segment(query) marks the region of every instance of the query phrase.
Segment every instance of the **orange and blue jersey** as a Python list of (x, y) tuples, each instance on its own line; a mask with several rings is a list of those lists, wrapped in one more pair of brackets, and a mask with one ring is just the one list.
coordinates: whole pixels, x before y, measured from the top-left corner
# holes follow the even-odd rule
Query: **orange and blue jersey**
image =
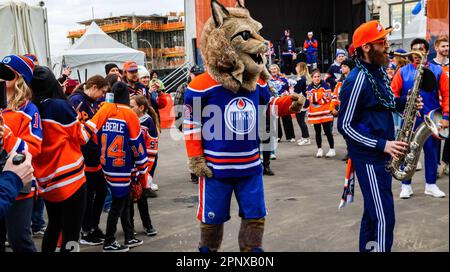
[(285, 95), (289, 94), (289, 84), (288, 80), (284, 77), (283, 76), (279, 76), (277, 77), (272, 77), (269, 81), (269, 85), (278, 96)]
[[(106, 103), (92, 119), (86, 122), (86, 125), (93, 129), (96, 134), (95, 141), (99, 143), (100, 149), (100, 160), (105, 177), (114, 197), (121, 198), (129, 194), (132, 174), (134, 168), (136, 167), (139, 181), (143, 187), (146, 186), (148, 178), (148, 169), (147, 154), (143, 137), (141, 132), (139, 119), (129, 106), (113, 103)], [(102, 119), (105, 121), (98, 121)]]
[[(148, 161), (148, 165), (149, 173), (153, 173), (156, 166), (156, 160), (158, 152), (158, 143), (159, 141), (158, 132), (152, 117), (147, 114), (140, 117), (141, 130), (144, 140), (146, 148), (147, 155)], [(154, 177), (149, 177), (152, 178)]]
[(339, 94), (341, 90), (344, 80), (339, 80), (336, 85), (333, 92), (332, 96), (333, 98), (331, 102), (330, 109), (331, 111), (334, 110), (338, 108), (340, 104), (339, 98)]
[(38, 181), (39, 191), (43, 198), (51, 202), (61, 202), (72, 196), (85, 182), (84, 165), (84, 160), (79, 146), (86, 144), (89, 140), (90, 134), (79, 121), (77, 114), (68, 101), (61, 99), (47, 99), (42, 102), (41, 109), (41, 113), (43, 133), (42, 151), (39, 156), (34, 158), (35, 166), (35, 175)]
[[(26, 150), (34, 157), (41, 153), (42, 135), (41, 119), (37, 107), (31, 102), (26, 102), (16, 110), (6, 109), (2, 111), (2, 117), (4, 121), (5, 130), (3, 138), (3, 149), (9, 154), (16, 152), (20, 153)], [(32, 191), (28, 194), (20, 194), (17, 199), (18, 200), (33, 197), (35, 190), (35, 186), (32, 186)], [(34, 158), (32, 162), (35, 168)]]
[(308, 114), (308, 122), (311, 124), (320, 124), (330, 122), (332, 122), (334, 117), (331, 114), (331, 109), (333, 104), (337, 99), (333, 94), (328, 84), (322, 80), (318, 85), (311, 83), (307, 88), (307, 98), (310, 104)]
[[(69, 97), (69, 101), (72, 106), (77, 110), (79, 120), (83, 124), (88, 120), (92, 118), (97, 111), (98, 107), (97, 102), (93, 100), (82, 91), (77, 90)], [(97, 144), (96, 145), (92, 139), (85, 145), (81, 146), (81, 150), (83, 154), (85, 161), (85, 172), (96, 172), (101, 170), (100, 159), (100, 150)]]
[(214, 179), (250, 176), (259, 174), (262, 170), (259, 154), (258, 125), (258, 118), (261, 110), (267, 111), (269, 106), (272, 114), (278, 106), (278, 114), (282, 116), (290, 114), (289, 108), (292, 102), (290, 96), (280, 97), (272, 97), (266, 82), (259, 80), (255, 91), (244, 91), (232, 92), (213, 79), (207, 72), (198, 76), (189, 84), (185, 94), (184, 119), (183, 125), (188, 157), (204, 156), (207, 164), (213, 171)]
[[(432, 71), (436, 78), (436, 87), (433, 91), (429, 92), (421, 90), (420, 94), (423, 99), (424, 106), (420, 113), (421, 116), (427, 115), (432, 111), (436, 109), (441, 109), (443, 113), (443, 118), (447, 120), (449, 119), (449, 78), (447, 73), (440, 66), (429, 63), (425, 66)], [(408, 64), (400, 69), (400, 71), (396, 73), (391, 84), (392, 90), (396, 97), (406, 98), (410, 89), (412, 89), (414, 84), (414, 79), (417, 69), (415, 64)]]

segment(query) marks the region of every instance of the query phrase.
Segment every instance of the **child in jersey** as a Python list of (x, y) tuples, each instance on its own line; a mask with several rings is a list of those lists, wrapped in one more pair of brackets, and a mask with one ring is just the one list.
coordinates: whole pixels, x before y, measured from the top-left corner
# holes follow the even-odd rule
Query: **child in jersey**
[[(156, 166), (156, 160), (158, 148), (158, 142), (159, 126), (156, 112), (154, 110), (150, 105), (148, 100), (143, 96), (135, 96), (131, 98), (130, 105), (132, 109), (140, 119), (141, 129), (146, 147), (148, 162), (149, 175), (148, 186), (153, 179)], [(148, 195), (144, 194), (136, 201), (144, 229), (145, 234), (148, 236), (153, 236), (157, 234), (157, 232), (152, 225), (149, 212), (147, 199)], [(132, 204), (130, 212), (132, 225), (134, 225), (133, 217), (134, 215), (134, 209)], [(150, 188), (144, 188), (147, 192), (151, 191)]]
[[(103, 117), (98, 114), (85, 123), (93, 129), (97, 137), (93, 139), (99, 143), (101, 155), (100, 159), (103, 171), (112, 195), (112, 201), (110, 210), (108, 215), (106, 231), (106, 238), (104, 242), (103, 251), (108, 252), (126, 252), (130, 248), (142, 245), (142, 240), (136, 239), (133, 228), (130, 221), (130, 209), (131, 201), (130, 194), (132, 170), (136, 168), (139, 174), (138, 179), (142, 187), (147, 188), (148, 173), (147, 160), (147, 154), (140, 127), (139, 117), (129, 108), (130, 98), (127, 86), (124, 82), (117, 82), (111, 87), (114, 94), (114, 103), (106, 103), (101, 110), (110, 111), (115, 112), (102, 124), (96, 127), (97, 119)], [(119, 217), (120, 217), (125, 236), (125, 246), (116, 241), (115, 236)]]

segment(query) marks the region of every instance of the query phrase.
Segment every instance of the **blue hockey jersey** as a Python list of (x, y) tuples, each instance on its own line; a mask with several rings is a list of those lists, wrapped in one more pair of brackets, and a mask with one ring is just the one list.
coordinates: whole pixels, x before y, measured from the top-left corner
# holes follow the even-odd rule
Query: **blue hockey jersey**
[(265, 119), (260, 121), (258, 117), (261, 111), (266, 111), (269, 103), (278, 107), (278, 115), (288, 115), (292, 99), (288, 96), (278, 98), (272, 97), (267, 84), (260, 80), (255, 91), (240, 91), (236, 93), (226, 89), (212, 78), (209, 74), (205, 73), (195, 78), (190, 84), (185, 93), (184, 128), (188, 157), (205, 156), (207, 164), (212, 170), (215, 178), (228, 178), (248, 176), (259, 174), (262, 170), (259, 154), (258, 122), (265, 126)]

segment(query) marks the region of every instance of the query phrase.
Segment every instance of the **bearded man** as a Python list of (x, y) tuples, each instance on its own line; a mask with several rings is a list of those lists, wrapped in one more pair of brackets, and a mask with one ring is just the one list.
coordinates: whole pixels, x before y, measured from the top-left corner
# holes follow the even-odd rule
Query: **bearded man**
[[(340, 95), (341, 107), (338, 120), (338, 129), (345, 139), (348, 147), (350, 171), (355, 171), (358, 179), (364, 199), (364, 210), (361, 225), (359, 250), (363, 252), (367, 251), (390, 252), (393, 242), (395, 220), (394, 201), (392, 191), (392, 174), (385, 168), (391, 158), (404, 154), (408, 145), (394, 140), (394, 124), (392, 112), (403, 110), (406, 102), (406, 98), (395, 98), (390, 86), (389, 80), (384, 68), (390, 62), (385, 52), (389, 47), (386, 36), (393, 30), (384, 29), (378, 21), (370, 21), (357, 28), (353, 37), (353, 44), (356, 49), (356, 68), (352, 70), (342, 86)], [(423, 105), (419, 98), (417, 105), (420, 109)]]

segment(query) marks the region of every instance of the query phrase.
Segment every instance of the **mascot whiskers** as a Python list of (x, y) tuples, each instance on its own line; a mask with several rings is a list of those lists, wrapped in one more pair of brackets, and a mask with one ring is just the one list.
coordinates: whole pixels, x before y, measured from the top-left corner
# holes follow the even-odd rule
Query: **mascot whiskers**
[(217, 1), (211, 0), (212, 17), (205, 24), (200, 43), (203, 60), (207, 72), (196, 77), (190, 84), (185, 93), (184, 120), (183, 124), (190, 169), (199, 177), (199, 203), (197, 218), (201, 221), (200, 228), (201, 232), (199, 247), (200, 252), (214, 252), (219, 250), (222, 240), (224, 223), (230, 219), (230, 205), (233, 192), (239, 204), (239, 215), (242, 219), (238, 238), (240, 250), (244, 252), (254, 252), (263, 251), (262, 245), (266, 212), (264, 196), (262, 168), (260, 157), (258, 133), (258, 118), (262, 118), (268, 112), (282, 116), (297, 112), (302, 108), (305, 98), (296, 94), (277, 98), (272, 97), (267, 82), (270, 76), (266, 68), (266, 61), (264, 53), (268, 50), (259, 32), (262, 28), (261, 24), (253, 19), (246, 8), (243, 0), (237, 1), (236, 8), (226, 8)]

